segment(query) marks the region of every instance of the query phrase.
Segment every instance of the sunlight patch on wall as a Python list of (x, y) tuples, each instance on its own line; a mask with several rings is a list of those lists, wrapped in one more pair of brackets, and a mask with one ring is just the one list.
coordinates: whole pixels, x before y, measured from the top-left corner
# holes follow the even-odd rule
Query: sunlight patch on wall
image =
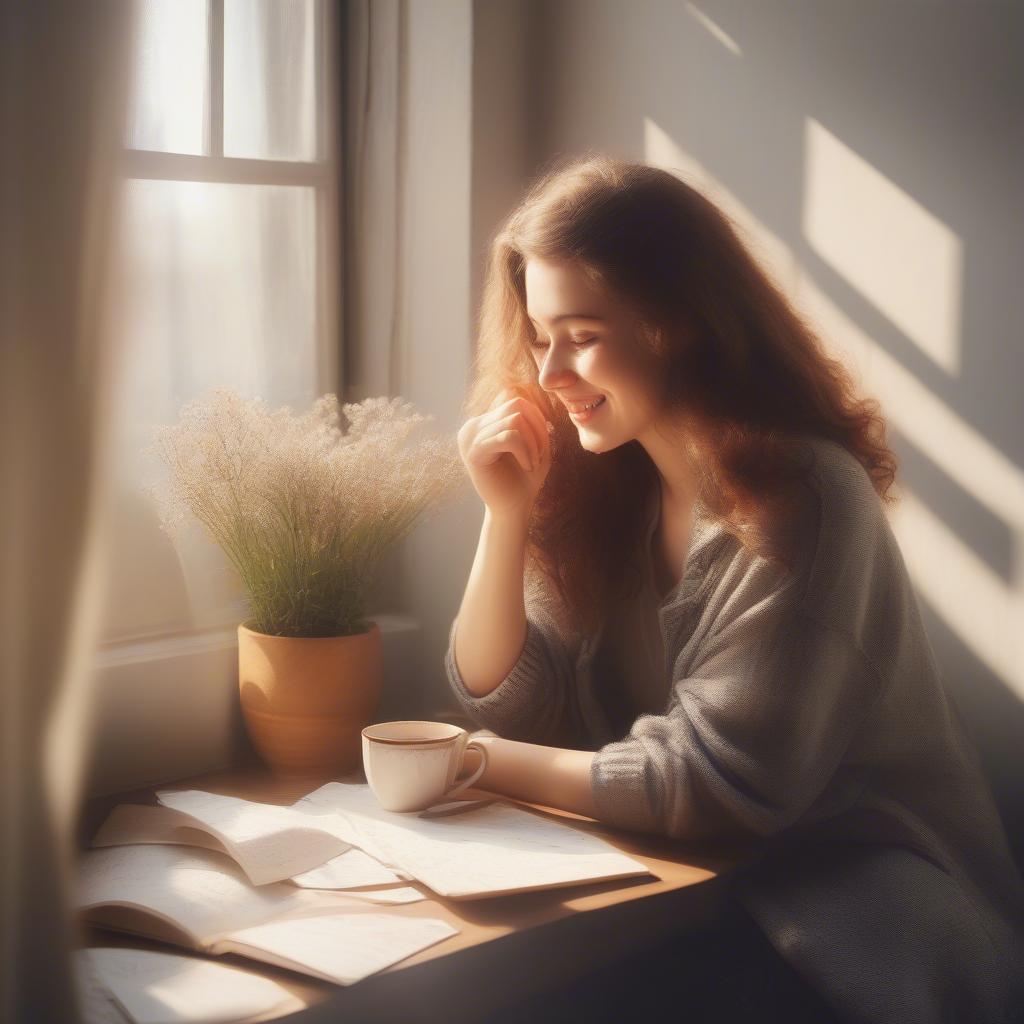
[(907, 336), (927, 356), (950, 375), (959, 375), (961, 363), (961, 319), (964, 258), (962, 240), (943, 222), (814, 119), (805, 120), (805, 181), (801, 230), (816, 253)]
[(670, 172), (706, 196), (728, 215), (743, 241), (784, 292), (791, 293), (796, 281), (794, 256), (791, 249), (707, 169), (683, 149), (652, 118), (644, 117), (643, 122), (644, 146), (644, 163)]
[[(901, 488), (901, 502), (890, 514), (894, 532), (915, 586), (927, 599), (953, 633), (1023, 700), (1024, 693), (1024, 582), (1019, 571), (1021, 563), (1017, 558), (1017, 577), (1012, 588), (966, 545), (909, 489)], [(1018, 533), (1016, 550), (1021, 551), (1021, 537)]]
[(742, 56), (742, 51), (736, 41), (706, 14), (702, 11), (692, 2), (686, 2), (687, 13), (705, 29), (719, 43), (735, 56)]

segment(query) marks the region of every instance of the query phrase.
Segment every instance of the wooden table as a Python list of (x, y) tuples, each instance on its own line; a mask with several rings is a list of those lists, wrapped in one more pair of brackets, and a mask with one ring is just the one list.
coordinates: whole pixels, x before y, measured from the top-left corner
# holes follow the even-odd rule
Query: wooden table
[[(436, 895), (423, 884), (409, 881), (429, 898), (413, 904), (366, 906), (391, 913), (445, 919), (460, 932), (350, 986), (338, 986), (232, 954), (211, 958), (259, 972), (278, 981), (304, 1003), (307, 1009), (291, 1017), (304, 1023), (345, 1021), (465, 1024), (485, 1021), (488, 1015), (657, 945), (671, 934), (701, 927), (713, 918), (721, 902), (728, 869), (744, 861), (751, 850), (737, 847), (694, 848), (664, 838), (621, 831), (581, 815), (501, 797), (604, 838), (624, 853), (645, 863), (653, 875), (471, 900), (452, 900)], [(282, 779), (254, 764), (161, 785), (160, 789), (199, 789), (282, 805), (290, 804), (331, 779)], [(83, 809), (79, 830), (80, 842), (87, 843), (115, 803), (156, 803), (153, 789), (141, 789), (91, 801)], [(88, 925), (84, 931), (86, 945), (162, 949), (170, 947)], [(337, 781), (366, 782), (361, 769)], [(459, 795), (468, 799), (489, 794), (472, 787)]]

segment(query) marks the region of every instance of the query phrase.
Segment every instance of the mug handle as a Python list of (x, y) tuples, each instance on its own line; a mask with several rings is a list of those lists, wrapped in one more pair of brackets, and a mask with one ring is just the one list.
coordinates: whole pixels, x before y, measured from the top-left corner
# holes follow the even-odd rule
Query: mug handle
[(487, 768), (488, 758), (486, 746), (477, 740), (469, 740), (466, 744), (463, 753), (470, 748), (475, 749), (481, 754), (481, 762), (478, 768), (473, 774), (446, 791), (443, 795), (444, 800), (468, 788), (480, 778)]

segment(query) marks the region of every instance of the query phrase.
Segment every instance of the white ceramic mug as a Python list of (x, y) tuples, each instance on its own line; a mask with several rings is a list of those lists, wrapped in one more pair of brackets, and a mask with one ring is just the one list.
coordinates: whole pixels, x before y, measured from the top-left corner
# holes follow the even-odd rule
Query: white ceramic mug
[[(367, 726), (362, 731), (363, 766), (369, 786), (384, 810), (401, 812), (423, 810), (468, 788), (482, 776), (487, 766), (487, 752), (484, 744), (470, 739), (467, 731), (453, 724), (427, 721), (394, 721)], [(471, 775), (456, 784), (456, 777), (463, 764), (465, 751), (471, 747), (481, 752), (481, 764)]]

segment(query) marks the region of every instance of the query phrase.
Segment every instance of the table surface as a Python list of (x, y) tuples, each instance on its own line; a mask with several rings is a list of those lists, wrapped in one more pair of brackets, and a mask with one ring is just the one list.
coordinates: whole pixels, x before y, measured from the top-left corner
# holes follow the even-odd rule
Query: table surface
[[(486, 1020), (487, 1014), (657, 944), (671, 934), (700, 926), (713, 918), (722, 897), (722, 883), (729, 870), (749, 858), (750, 847), (721, 845), (696, 847), (661, 837), (624, 831), (574, 813), (501, 795), (501, 799), (599, 836), (649, 867), (650, 875), (468, 900), (447, 900), (417, 881), (403, 883), (420, 889), (427, 898), (407, 905), (364, 904), (382, 912), (443, 919), (459, 930), (456, 934), (350, 986), (339, 986), (231, 954), (214, 958), (273, 977), (305, 1005), (302, 1021), (350, 1019), (467, 1022)], [(116, 803), (156, 803), (155, 789), (197, 789), (287, 806), (331, 779), (277, 777), (259, 765), (248, 765), (88, 801), (79, 823), (79, 841), (85, 846)], [(83, 927), (84, 945), (168, 949), (163, 944), (87, 925)], [(465, 800), (496, 795), (471, 787), (459, 795)], [(364, 783), (361, 770), (334, 780)]]

